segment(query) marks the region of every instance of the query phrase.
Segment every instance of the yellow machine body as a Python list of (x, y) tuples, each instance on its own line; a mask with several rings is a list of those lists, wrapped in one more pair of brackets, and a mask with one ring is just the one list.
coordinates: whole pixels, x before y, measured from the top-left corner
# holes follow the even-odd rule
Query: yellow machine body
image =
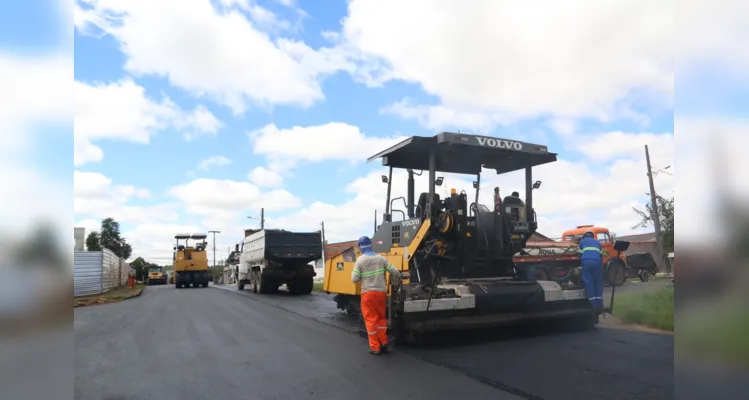
[[(324, 291), (329, 293), (346, 296), (352, 296), (351, 301), (358, 303), (358, 299), (361, 293), (361, 286), (360, 282), (354, 283), (351, 278), (356, 259), (362, 254), (357, 247), (353, 247), (350, 251), (346, 251), (326, 261), (323, 288)], [(379, 253), (383, 256), (386, 257), (395, 268), (401, 271), (408, 271), (409, 262), (412, 256), (424, 238), (432, 223), (428, 219), (420, 227), (413, 241), (406, 247), (392, 247), (387, 254)], [(405, 278), (402, 283), (409, 284), (409, 279)], [(390, 285), (388, 285), (388, 292), (390, 289)]]
[[(209, 272), (205, 238), (208, 235), (202, 234), (180, 234), (175, 236), (177, 242), (174, 248), (173, 264), (174, 270), (174, 283), (176, 288), (185, 287), (207, 287), (209, 283)], [(189, 240), (197, 240), (198, 242), (193, 245), (189, 245)], [(185, 240), (184, 245), (180, 244), (180, 240)]]
[(167, 276), (162, 267), (154, 268), (149, 269), (148, 275), (148, 279), (147, 284), (150, 285), (161, 285), (167, 283)]
[(199, 251), (192, 247), (186, 247), (185, 249), (176, 251), (174, 262), (174, 270), (178, 272), (189, 271), (208, 271), (208, 267), (207, 252), (204, 250)]

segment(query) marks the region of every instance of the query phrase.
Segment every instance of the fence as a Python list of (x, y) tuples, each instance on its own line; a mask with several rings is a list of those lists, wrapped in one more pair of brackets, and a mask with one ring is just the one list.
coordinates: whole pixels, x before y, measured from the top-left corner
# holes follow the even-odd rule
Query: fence
[(77, 297), (102, 293), (117, 287), (126, 283), (131, 266), (108, 249), (102, 251), (76, 251), (74, 254), (74, 296)]

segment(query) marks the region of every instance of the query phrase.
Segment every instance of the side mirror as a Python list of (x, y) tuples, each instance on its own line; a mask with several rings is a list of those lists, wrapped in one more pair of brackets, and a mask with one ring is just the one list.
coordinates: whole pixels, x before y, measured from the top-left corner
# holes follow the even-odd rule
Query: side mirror
[(533, 189), (539, 189), (541, 185), (542, 182), (541, 181), (537, 181), (532, 185)]
[(383, 183), (388, 183), (388, 177), (384, 175), (383, 176), (382, 174), (381, 179)]
[(473, 187), (474, 189), (478, 188), (478, 183), (477, 181), (473, 181)]
[(441, 186), (443, 184), (444, 178), (445, 177), (438, 177), (437, 179), (436, 177), (435, 184), (437, 186)]

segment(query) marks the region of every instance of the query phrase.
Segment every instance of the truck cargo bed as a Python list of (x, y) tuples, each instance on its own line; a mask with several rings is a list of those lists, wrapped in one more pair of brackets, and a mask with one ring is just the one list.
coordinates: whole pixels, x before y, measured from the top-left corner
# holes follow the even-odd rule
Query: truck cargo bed
[(248, 251), (248, 261), (260, 263), (263, 259), (282, 264), (305, 264), (318, 259), (322, 258), (322, 240), (320, 232), (294, 232), (283, 230), (269, 229), (265, 229), (252, 234), (245, 238), (245, 251)]

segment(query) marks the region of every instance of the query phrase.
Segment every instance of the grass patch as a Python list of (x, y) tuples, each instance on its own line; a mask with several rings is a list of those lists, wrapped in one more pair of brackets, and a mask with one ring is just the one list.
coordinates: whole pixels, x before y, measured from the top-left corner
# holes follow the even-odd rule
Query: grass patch
[(77, 297), (73, 299), (73, 303), (74, 307), (79, 307), (99, 304), (103, 304), (117, 302), (134, 297), (140, 294), (145, 286), (144, 284), (138, 283), (132, 288), (125, 286), (121, 286), (104, 293), (95, 295)]
[(315, 282), (313, 285), (313, 292), (323, 292), (323, 283), (321, 282)]
[(614, 301), (614, 315), (626, 323), (634, 323), (658, 329), (670, 331), (674, 331), (674, 289), (672, 285), (664, 288), (652, 291), (617, 295)]
[(680, 329), (676, 345), (678, 350), (683, 350), (734, 364), (749, 366), (749, 316), (749, 311), (746, 307), (745, 299), (719, 302), (696, 312), (688, 310), (680, 311)]

